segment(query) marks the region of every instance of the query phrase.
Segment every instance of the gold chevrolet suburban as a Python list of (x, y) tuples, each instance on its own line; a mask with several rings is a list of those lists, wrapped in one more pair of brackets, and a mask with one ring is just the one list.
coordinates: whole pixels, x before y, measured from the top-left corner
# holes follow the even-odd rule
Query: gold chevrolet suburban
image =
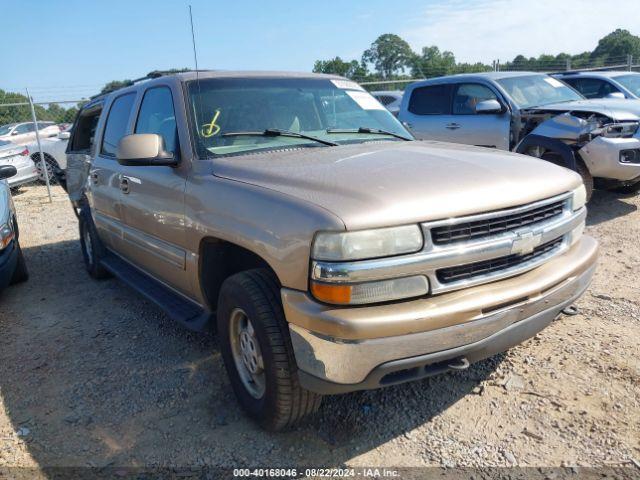
[(595, 270), (597, 242), (585, 235), (585, 190), (579, 176), (570, 170), (528, 156), (463, 145), (416, 141), (386, 109), (355, 83), (337, 76), (310, 74), (202, 71), (160, 76), (91, 100), (79, 112), (68, 147), (67, 188), (79, 218), (81, 244), (87, 271), (96, 279), (112, 274), (163, 308), (169, 316), (194, 330), (215, 326), (232, 387), (242, 407), (265, 428), (276, 430), (289, 426), (318, 409), (322, 395), (386, 386), (468, 366), (530, 338), (546, 326), (585, 291)]

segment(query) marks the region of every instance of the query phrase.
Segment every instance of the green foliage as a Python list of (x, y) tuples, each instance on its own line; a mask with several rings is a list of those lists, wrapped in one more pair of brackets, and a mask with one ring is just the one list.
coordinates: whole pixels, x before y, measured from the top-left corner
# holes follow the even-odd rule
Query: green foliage
[[(32, 120), (31, 111), (28, 102), (28, 98), (24, 95), (18, 93), (6, 92), (0, 89), (0, 125), (11, 123), (23, 122)], [(57, 104), (53, 103), (46, 106), (36, 105), (34, 107), (38, 121), (52, 121), (56, 123), (68, 123), (73, 122), (80, 106), (80, 105), (66, 109)], [(8, 106), (1, 106), (7, 104), (12, 104), (15, 103), (23, 103), (26, 105)]]
[(363, 63), (370, 63), (374, 65), (377, 71), (384, 79), (388, 79), (398, 72), (411, 67), (414, 61), (415, 55), (408, 43), (397, 35), (393, 34), (384, 34), (379, 36), (363, 54), (362, 59)]
[(133, 81), (126, 79), (128, 80), (114, 81), (108, 82), (102, 89), (99, 94), (104, 94), (109, 93), (118, 89), (133, 85)]
[[(492, 70), (493, 66), (479, 62), (475, 63), (457, 63), (453, 53), (449, 51), (442, 51), (436, 46), (423, 47), (419, 54), (414, 52), (405, 40), (394, 34), (383, 34), (377, 38), (363, 54), (361, 63), (355, 60), (345, 61), (339, 57), (329, 60), (317, 60), (314, 65), (313, 72), (334, 73), (359, 81), (394, 80), (408, 79), (404, 72), (409, 70), (412, 78), (425, 78), (462, 73), (472, 73)], [(577, 54), (560, 53), (556, 55), (543, 54), (537, 57), (527, 58), (519, 54), (511, 61), (500, 64), (500, 70), (561, 71), (568, 67), (575, 69), (626, 63), (627, 55), (632, 55), (635, 63), (640, 62), (640, 37), (632, 34), (626, 30), (619, 29), (600, 39), (594, 51)], [(386, 84), (385, 89), (401, 88), (406, 82), (396, 84)], [(373, 73), (368, 70), (369, 64), (373, 66)]]

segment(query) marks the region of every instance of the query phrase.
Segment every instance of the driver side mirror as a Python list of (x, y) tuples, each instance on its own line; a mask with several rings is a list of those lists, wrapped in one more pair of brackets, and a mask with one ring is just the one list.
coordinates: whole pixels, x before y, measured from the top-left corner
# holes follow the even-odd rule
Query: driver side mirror
[(11, 133), (12, 136), (18, 135), (20, 133), (16, 130), (13, 130)]
[(60, 132), (57, 136), (58, 138), (63, 140), (71, 138), (70, 137), (70, 132), (66, 131), (62, 131), (64, 132)]
[(607, 94), (605, 98), (612, 99), (626, 99), (625, 95), (621, 92), (609, 92), (611, 93)]
[(486, 100), (478, 102), (475, 108), (476, 114), (495, 114), (503, 112), (503, 107), (498, 101), (494, 99), (489, 99), (491, 100)]
[(17, 170), (15, 166), (9, 165), (3, 165), (1, 166), (0, 167), (0, 180), (3, 180), (12, 177), (17, 174)]
[(116, 153), (117, 162), (125, 166), (176, 166), (178, 163), (173, 153), (165, 150), (164, 140), (160, 135), (154, 134), (133, 134), (124, 136), (119, 142)]

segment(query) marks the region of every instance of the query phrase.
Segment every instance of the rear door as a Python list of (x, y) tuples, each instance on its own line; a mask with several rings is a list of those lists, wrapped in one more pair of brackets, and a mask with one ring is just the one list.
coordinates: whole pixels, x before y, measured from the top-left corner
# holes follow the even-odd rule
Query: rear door
[[(470, 82), (453, 85), (452, 124), (455, 128), (449, 129), (449, 141), (453, 142), (509, 150), (510, 114), (504, 103), (497, 93), (487, 86), (479, 83)], [(503, 113), (477, 113), (475, 108), (478, 103), (486, 100), (497, 100), (503, 107)]]
[(108, 247), (120, 254), (123, 249), (122, 230), (123, 219), (121, 181), (123, 167), (116, 161), (116, 151), (118, 143), (123, 136), (129, 132), (133, 107), (136, 97), (136, 92), (128, 92), (115, 97), (107, 107), (108, 111), (104, 124), (97, 127), (102, 132), (96, 154), (92, 162), (89, 172), (89, 181), (88, 196), (91, 203), (93, 217), (101, 239)]
[(184, 210), (184, 195), (190, 163), (186, 161), (180, 161), (180, 151), (175, 112), (174, 97), (178, 99), (179, 91), (172, 92), (172, 88), (168, 85), (150, 86), (144, 93), (133, 125), (133, 133), (153, 133), (161, 136), (164, 140), (165, 150), (174, 153), (180, 162), (177, 167), (163, 166), (125, 166), (122, 171), (122, 179), (126, 187), (122, 191), (122, 197), (124, 217), (124, 256), (135, 260), (135, 264), (165, 283), (181, 292), (189, 294), (190, 287), (186, 272), (186, 260)]
[(409, 92), (406, 101), (406, 108), (401, 108), (400, 119), (412, 132), (419, 140), (427, 140), (452, 141), (452, 130), (456, 129), (451, 110), (451, 100), (452, 86), (448, 84), (420, 86), (414, 88)]

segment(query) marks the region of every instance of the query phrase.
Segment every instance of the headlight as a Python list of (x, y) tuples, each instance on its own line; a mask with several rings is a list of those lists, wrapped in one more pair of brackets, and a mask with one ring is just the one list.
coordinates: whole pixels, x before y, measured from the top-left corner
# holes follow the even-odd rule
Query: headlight
[(416, 252), (422, 248), (423, 242), (422, 233), (418, 225), (409, 225), (405, 226), (349, 232), (321, 232), (316, 235), (312, 249), (312, 258), (316, 260), (333, 261), (343, 261), (376, 258)]
[(586, 190), (584, 184), (582, 184), (573, 191), (572, 200), (572, 207), (573, 211), (579, 210), (581, 208), (585, 206), (586, 202)]
[(376, 303), (422, 296), (429, 294), (429, 280), (424, 276), (417, 275), (409, 277), (352, 284), (332, 284), (311, 281), (311, 291), (314, 297), (322, 302), (341, 305), (358, 305)]
[(0, 250), (4, 250), (11, 242), (13, 240), (15, 235), (12, 228), (11, 223), (6, 223), (1, 225), (0, 226)]

